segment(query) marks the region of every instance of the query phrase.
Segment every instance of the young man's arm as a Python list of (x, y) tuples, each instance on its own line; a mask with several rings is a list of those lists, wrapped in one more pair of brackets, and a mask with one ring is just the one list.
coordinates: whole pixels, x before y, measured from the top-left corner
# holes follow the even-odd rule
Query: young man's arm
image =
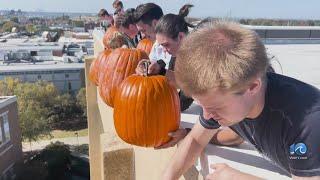
[[(244, 140), (236, 133), (231, 129), (229, 127), (225, 127), (222, 129), (218, 129), (217, 133), (211, 138), (210, 143), (218, 145), (227, 146), (236, 146), (241, 144)], [(167, 143), (155, 148), (156, 149), (161, 149), (171, 147), (175, 145), (180, 141), (187, 136), (187, 134), (192, 130), (189, 128), (181, 128), (173, 132), (170, 132), (169, 136), (173, 138), (168, 142)]]
[(210, 166), (213, 170), (214, 168), (214, 172), (206, 176), (208, 177), (204, 178), (207, 180), (232, 180), (236, 178), (238, 180), (261, 180), (261, 178), (255, 176), (250, 174), (244, 173), (240, 171), (230, 167), (226, 164), (222, 163), (217, 163), (219, 164), (211, 164)]
[(213, 137), (210, 141), (210, 143), (218, 145), (229, 146), (236, 146), (242, 144), (244, 140), (235, 132), (230, 128), (228, 127), (224, 127), (223, 129), (219, 129), (218, 131)]
[(170, 180), (174, 180), (179, 178), (183, 173), (187, 171), (187, 169), (193, 165), (195, 161), (206, 146), (212, 137), (217, 131), (216, 129), (206, 129), (199, 123), (197, 123), (192, 129), (190, 133), (184, 138), (182, 142), (178, 147), (178, 148), (168, 166), (164, 173), (164, 175), (163, 179)]

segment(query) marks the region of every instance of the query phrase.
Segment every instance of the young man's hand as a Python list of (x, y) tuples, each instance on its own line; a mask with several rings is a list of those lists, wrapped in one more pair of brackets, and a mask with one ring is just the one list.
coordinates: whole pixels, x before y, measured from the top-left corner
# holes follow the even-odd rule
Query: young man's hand
[(152, 75), (156, 75), (160, 73), (161, 69), (161, 67), (156, 61), (152, 61), (150, 65), (149, 66), (148, 70), (148, 74)]
[(136, 74), (140, 75), (144, 75), (146, 72), (145, 63), (147, 62), (148, 63), (151, 61), (147, 59), (142, 59), (138, 64), (135, 70)]
[(144, 59), (140, 61), (137, 66), (135, 72), (136, 70), (136, 74), (141, 75), (142, 75), (146, 74), (147, 68), (146, 70), (145, 63), (147, 62), (149, 63), (148, 70), (148, 75), (156, 75), (160, 73), (161, 68), (159, 64), (155, 61), (150, 62), (150, 60), (146, 59)]
[(156, 149), (162, 149), (170, 147), (173, 147), (175, 145), (187, 135), (187, 130), (185, 129), (179, 129), (173, 132), (171, 132), (168, 134), (171, 138), (172, 137), (170, 141), (165, 144), (164, 144), (160, 146), (154, 148)]
[(231, 180), (235, 179), (242, 180), (255, 180), (262, 179), (255, 176), (249, 174), (243, 173), (233, 168), (232, 168), (226, 164), (222, 163), (217, 163), (219, 164), (212, 164), (211, 163), (210, 168), (214, 170), (214, 172), (208, 175), (207, 174), (206, 180)]

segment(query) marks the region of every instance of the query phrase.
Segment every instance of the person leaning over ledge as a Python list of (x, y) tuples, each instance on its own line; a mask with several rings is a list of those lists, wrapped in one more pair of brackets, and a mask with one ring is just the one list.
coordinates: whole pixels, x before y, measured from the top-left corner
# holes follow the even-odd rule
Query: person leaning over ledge
[[(270, 63), (267, 57), (265, 47), (255, 32), (244, 28), (234, 22), (222, 22), (208, 23), (198, 30), (188, 35), (182, 43), (177, 53), (175, 68), (175, 76), (178, 86), (186, 93), (195, 99), (203, 109), (203, 115), (187, 136), (183, 139), (163, 175), (163, 179), (170, 180), (179, 178), (193, 164), (210, 140), (217, 133), (219, 126), (227, 126), (244, 139), (255, 146), (257, 150), (291, 175), (293, 179), (320, 179), (320, 130), (320, 93), (319, 89), (295, 79), (274, 73), (267, 73), (267, 69)], [(238, 179), (260, 179), (255, 176), (241, 172), (224, 164), (213, 164), (209, 167), (215, 170), (205, 178), (210, 179)]]
[(114, 21), (113, 17), (108, 13), (106, 9), (101, 9), (98, 14), (98, 15), (100, 22), (100, 26), (104, 28), (105, 32), (107, 29), (108, 28), (113, 25)]

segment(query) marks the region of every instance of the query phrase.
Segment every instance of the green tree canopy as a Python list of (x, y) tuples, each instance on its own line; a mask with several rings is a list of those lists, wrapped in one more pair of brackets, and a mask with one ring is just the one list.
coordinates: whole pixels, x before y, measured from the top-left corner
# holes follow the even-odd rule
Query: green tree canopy
[(11, 21), (8, 21), (4, 23), (2, 27), (2, 31), (5, 32), (11, 32), (12, 28), (16, 26), (17, 26), (17, 24)]

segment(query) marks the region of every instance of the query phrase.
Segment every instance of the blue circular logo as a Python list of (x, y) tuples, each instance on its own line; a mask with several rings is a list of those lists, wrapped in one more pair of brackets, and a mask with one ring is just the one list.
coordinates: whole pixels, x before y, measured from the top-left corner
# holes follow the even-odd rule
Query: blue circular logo
[(307, 152), (307, 148), (305, 144), (303, 143), (299, 143), (295, 145), (294, 152), (298, 155), (303, 155)]

